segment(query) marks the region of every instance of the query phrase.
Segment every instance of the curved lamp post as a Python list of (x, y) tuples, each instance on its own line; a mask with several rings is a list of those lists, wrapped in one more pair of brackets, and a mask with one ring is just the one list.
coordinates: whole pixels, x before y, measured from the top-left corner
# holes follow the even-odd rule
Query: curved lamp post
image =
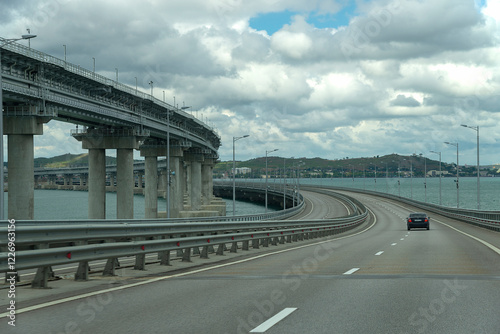
[(265, 169), (266, 173), (265, 188), (265, 213), (267, 213), (268, 203), (268, 185), (267, 187), (268, 179), (268, 153), (272, 153), (273, 152), (278, 151), (278, 149), (267, 151), (266, 149), (265, 161), (266, 165)]
[(0, 197), (0, 220), (4, 221), (4, 153), (3, 146), (4, 148), (3, 133), (3, 100), (2, 89), (3, 89), (1, 65), (1, 48), (7, 45), (20, 40), (29, 40), (36, 37), (36, 35), (31, 34), (21, 35), (21, 38), (7, 39), (0, 39), (0, 178), (1, 182)]
[(232, 172), (233, 176), (233, 216), (235, 216), (235, 142), (238, 140), (249, 137), (249, 135), (246, 135), (238, 137), (233, 137), (233, 168)]
[(457, 208), (459, 208), (459, 154), (459, 147), (458, 143), (444, 142), (444, 143), (449, 145), (454, 146), (457, 148), (457, 157), (456, 176), (456, 180), (457, 198)]
[(477, 133), (477, 210), (480, 210), (480, 176), (479, 153), (479, 126), (472, 126), (464, 125), (462, 124), (461, 126), (475, 130)]
[(439, 155), (439, 205), (442, 205), (442, 193), (441, 180), (442, 176), (441, 161), (441, 152), (431, 151), (429, 152), (437, 154)]

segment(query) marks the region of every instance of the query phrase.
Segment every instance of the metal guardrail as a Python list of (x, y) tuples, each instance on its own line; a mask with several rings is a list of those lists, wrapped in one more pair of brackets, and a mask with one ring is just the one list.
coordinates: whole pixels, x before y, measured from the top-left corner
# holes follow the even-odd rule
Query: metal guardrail
[[(38, 248), (15, 251), (15, 271), (38, 268), (37, 276), (33, 282), (33, 286), (47, 287), (48, 268), (56, 265), (80, 262), (75, 278), (80, 279), (88, 277), (88, 262), (100, 259), (108, 259), (108, 263), (119, 257), (136, 255), (136, 268), (147, 253), (166, 252), (169, 260), (169, 251), (183, 251), (183, 257), (190, 257), (192, 249), (203, 248), (202, 255), (208, 253), (208, 247), (219, 246), (217, 254), (222, 253), (226, 244), (231, 243), (231, 250), (236, 251), (237, 243), (242, 243), (242, 249), (248, 250), (250, 241), (253, 248), (259, 248), (259, 245), (280, 244), (341, 233), (353, 228), (366, 220), (369, 214), (361, 202), (356, 214), (341, 218), (321, 220), (281, 220), (249, 222), (248, 216), (207, 218), (208, 222), (201, 222), (199, 218), (194, 222), (160, 222), (156, 220), (116, 220), (111, 223), (107, 221), (91, 220), (71, 222), (67, 221), (15, 221), (15, 243), (20, 246)], [(255, 220), (259, 217), (282, 217), (297, 213), (303, 206), (303, 200), (300, 205), (281, 212), (252, 216)], [(9, 272), (10, 253), (4, 252), (0, 254), (0, 272)], [(9, 245), (7, 226), (1, 226), (0, 231), (0, 247), (5, 248)], [(355, 205), (356, 200), (343, 195), (338, 195)], [(110, 269), (105, 269), (105, 273), (115, 269), (113, 264)], [(110, 242), (100, 243), (105, 240)]]
[(302, 189), (310, 189), (316, 191), (320, 188), (351, 192), (364, 193), (390, 199), (409, 204), (423, 210), (433, 212), (447, 217), (456, 219), (475, 225), (497, 231), (500, 231), (500, 211), (483, 211), (463, 209), (453, 208), (438, 205), (414, 200), (389, 194), (366, 190), (351, 188), (328, 186), (310, 186), (304, 185)]

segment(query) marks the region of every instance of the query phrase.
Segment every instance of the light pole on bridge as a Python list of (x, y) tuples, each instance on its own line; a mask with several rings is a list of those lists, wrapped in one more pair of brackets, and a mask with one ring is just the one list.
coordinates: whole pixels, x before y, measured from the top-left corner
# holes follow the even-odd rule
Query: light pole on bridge
[(457, 148), (457, 157), (456, 174), (456, 180), (457, 198), (457, 208), (459, 208), (459, 145), (458, 143), (444, 142), (444, 143), (449, 145), (454, 146)]
[(233, 137), (233, 167), (232, 171), (233, 183), (233, 216), (235, 216), (235, 142), (238, 140), (249, 137), (249, 135), (246, 135), (238, 137)]
[(439, 205), (442, 205), (442, 193), (441, 180), (442, 176), (441, 161), (441, 152), (431, 151), (429, 152), (437, 154), (439, 155)]
[(475, 130), (477, 133), (477, 210), (480, 210), (480, 173), (479, 154), (479, 126), (470, 126), (462, 124), (461, 126)]
[(268, 179), (268, 153), (271, 153), (276, 151), (279, 149), (275, 149), (268, 151), (266, 149), (266, 154), (265, 159), (266, 165), (265, 169), (266, 173), (265, 188), (265, 213), (267, 213), (268, 205), (268, 185), (267, 187)]
[(2, 92), (3, 88), (2, 77), (1, 52), (1, 48), (16, 41), (22, 40), (24, 39), (29, 40), (36, 37), (36, 35), (31, 34), (21, 35), (21, 38), (7, 39), (0, 38), (0, 178), (1, 182), (0, 197), (0, 220), (4, 221), (4, 153), (3, 146), (4, 148), (3, 133), (3, 96)]

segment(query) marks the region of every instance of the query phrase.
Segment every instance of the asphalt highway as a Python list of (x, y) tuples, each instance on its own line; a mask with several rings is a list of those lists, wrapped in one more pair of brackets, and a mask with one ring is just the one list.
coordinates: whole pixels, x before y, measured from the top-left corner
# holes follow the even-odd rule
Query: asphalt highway
[[(366, 195), (350, 194), (366, 204), (374, 216), (370, 222), (350, 233), (273, 247), (265, 251), (249, 251), (237, 257), (160, 275), (155, 273), (138, 278), (119, 277), (97, 290), (68, 295), (55, 300), (40, 298), (30, 309), (19, 306), (15, 327), (9, 326), (5, 317), (0, 320), (0, 333), (312, 333), (500, 333), (500, 234), (431, 214), (431, 230), (406, 230), (405, 217), (415, 209), (406, 205)], [(346, 208), (340, 203), (331, 202), (327, 196), (307, 193), (308, 203), (303, 213), (305, 220), (345, 214)]]

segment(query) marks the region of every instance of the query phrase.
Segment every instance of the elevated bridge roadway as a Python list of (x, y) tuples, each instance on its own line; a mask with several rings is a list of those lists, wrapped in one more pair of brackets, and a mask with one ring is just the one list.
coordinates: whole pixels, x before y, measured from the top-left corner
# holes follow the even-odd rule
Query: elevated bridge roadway
[(83, 68), (52, 56), (16, 43), (12, 43), (0, 49), (1, 57), (1, 80), (4, 133), (8, 136), (9, 186), (8, 217), (18, 219), (33, 219), (33, 190), (34, 186), (33, 147), (33, 135), (43, 135), (43, 124), (53, 120), (76, 124), (70, 135), (82, 142), (82, 147), (89, 150), (89, 219), (105, 219), (105, 149), (117, 149), (117, 188), (118, 198), (117, 217), (132, 218), (133, 214), (133, 150), (139, 150), (145, 158), (146, 198), (146, 211), (149, 218), (158, 216), (155, 204), (158, 178), (157, 161), (160, 156), (167, 156), (169, 174), (172, 179), (172, 205), (169, 212), (173, 218), (182, 210), (185, 188), (189, 186), (196, 195), (189, 197), (191, 210), (198, 211), (202, 205), (210, 203), (211, 170), (218, 157), (217, 151), (221, 143), (219, 135), (210, 127), (183, 110), (157, 99), (152, 96)]

